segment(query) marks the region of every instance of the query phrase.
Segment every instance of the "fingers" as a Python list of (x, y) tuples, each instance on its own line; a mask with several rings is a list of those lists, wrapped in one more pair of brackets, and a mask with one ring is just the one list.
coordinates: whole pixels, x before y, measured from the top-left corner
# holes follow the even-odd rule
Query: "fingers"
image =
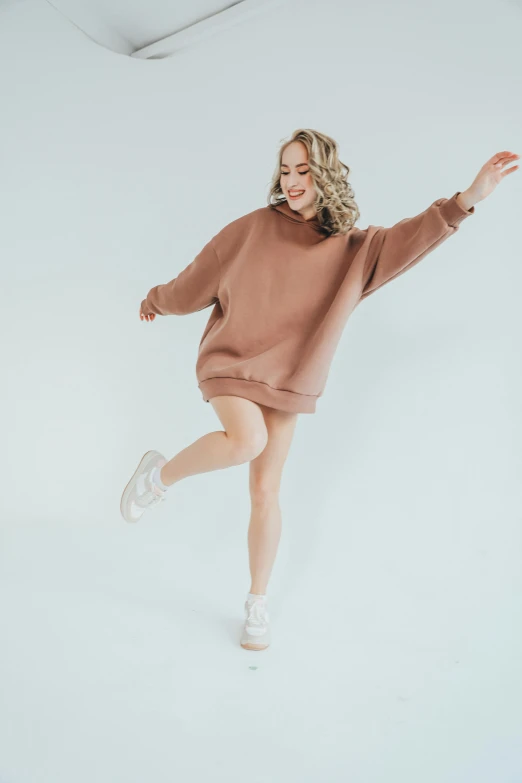
[(513, 167), (501, 173), (503, 177), (510, 173), (511, 173), (518, 169), (520, 167), (517, 165)]
[[(520, 155), (506, 151), (502, 153), (499, 153), (495, 156), (493, 158), (495, 168), (501, 169), (508, 164), (518, 159), (520, 159)], [(506, 170), (501, 172), (502, 177), (517, 170), (520, 167), (517, 165)]]
[(491, 158), (489, 162), (495, 164), (502, 163), (504, 164), (510, 160), (516, 159), (520, 157), (519, 155), (510, 151), (503, 151), (496, 154)]

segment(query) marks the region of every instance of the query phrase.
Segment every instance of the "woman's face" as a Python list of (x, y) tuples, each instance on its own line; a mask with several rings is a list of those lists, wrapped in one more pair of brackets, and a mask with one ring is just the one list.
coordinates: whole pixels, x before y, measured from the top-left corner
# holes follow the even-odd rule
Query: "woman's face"
[[(280, 184), (282, 190), (287, 199), (289, 205), (293, 210), (298, 212), (307, 220), (313, 218), (316, 214), (314, 203), (317, 195), (312, 180), (308, 165), (308, 155), (306, 147), (302, 142), (296, 141), (287, 146), (283, 153), (282, 158)], [(291, 197), (295, 191), (296, 197)]]

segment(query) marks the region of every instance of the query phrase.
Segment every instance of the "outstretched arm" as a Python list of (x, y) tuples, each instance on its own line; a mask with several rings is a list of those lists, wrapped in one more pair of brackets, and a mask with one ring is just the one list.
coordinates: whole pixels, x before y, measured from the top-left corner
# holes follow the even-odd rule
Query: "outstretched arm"
[(502, 167), (521, 156), (507, 151), (503, 151), (493, 156), (483, 165), (472, 184), (466, 191), (456, 193), (449, 199), (442, 198), (432, 203), (425, 211), (413, 217), (404, 219), (390, 228), (380, 227), (369, 227), (373, 234), (362, 275), (361, 300), (365, 298), (385, 284), (411, 268), (446, 239), (457, 231), (461, 221), (475, 212), (474, 205), (488, 196), (495, 188), (503, 177), (518, 169), (518, 165), (502, 172)]
[(416, 216), (404, 219), (389, 228), (378, 226), (367, 229), (373, 233), (362, 275), (362, 286), (360, 300), (364, 299), (381, 287), (405, 272), (416, 264), (445, 240), (457, 231), (460, 222), (475, 211), (473, 206), (467, 211), (459, 202), (460, 191), (448, 199), (442, 198), (435, 201), (425, 210)]
[(191, 263), (170, 282), (153, 287), (141, 304), (141, 314), (146, 317), (152, 314), (165, 315), (182, 315), (192, 313), (206, 308), (218, 301), (218, 291), (220, 276), (220, 264), (211, 239)]

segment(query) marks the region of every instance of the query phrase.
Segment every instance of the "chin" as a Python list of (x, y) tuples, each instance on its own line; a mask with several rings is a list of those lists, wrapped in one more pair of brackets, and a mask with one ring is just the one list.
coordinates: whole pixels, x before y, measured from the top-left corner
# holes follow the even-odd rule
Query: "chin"
[(286, 198), (287, 202), (291, 208), (292, 208), (296, 211), (302, 210), (307, 208), (311, 205), (309, 204), (304, 202), (291, 200), (287, 194)]

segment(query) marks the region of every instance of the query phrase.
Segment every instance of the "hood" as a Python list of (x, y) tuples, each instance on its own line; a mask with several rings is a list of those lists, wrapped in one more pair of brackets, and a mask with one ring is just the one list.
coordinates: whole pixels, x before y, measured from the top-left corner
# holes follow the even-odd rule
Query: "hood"
[(289, 205), (286, 199), (285, 200), (275, 204), (270, 204), (268, 207), (280, 214), (283, 218), (296, 224), (308, 225), (320, 232), (322, 232), (322, 227), (316, 214), (312, 219), (307, 220), (298, 212), (293, 210)]

